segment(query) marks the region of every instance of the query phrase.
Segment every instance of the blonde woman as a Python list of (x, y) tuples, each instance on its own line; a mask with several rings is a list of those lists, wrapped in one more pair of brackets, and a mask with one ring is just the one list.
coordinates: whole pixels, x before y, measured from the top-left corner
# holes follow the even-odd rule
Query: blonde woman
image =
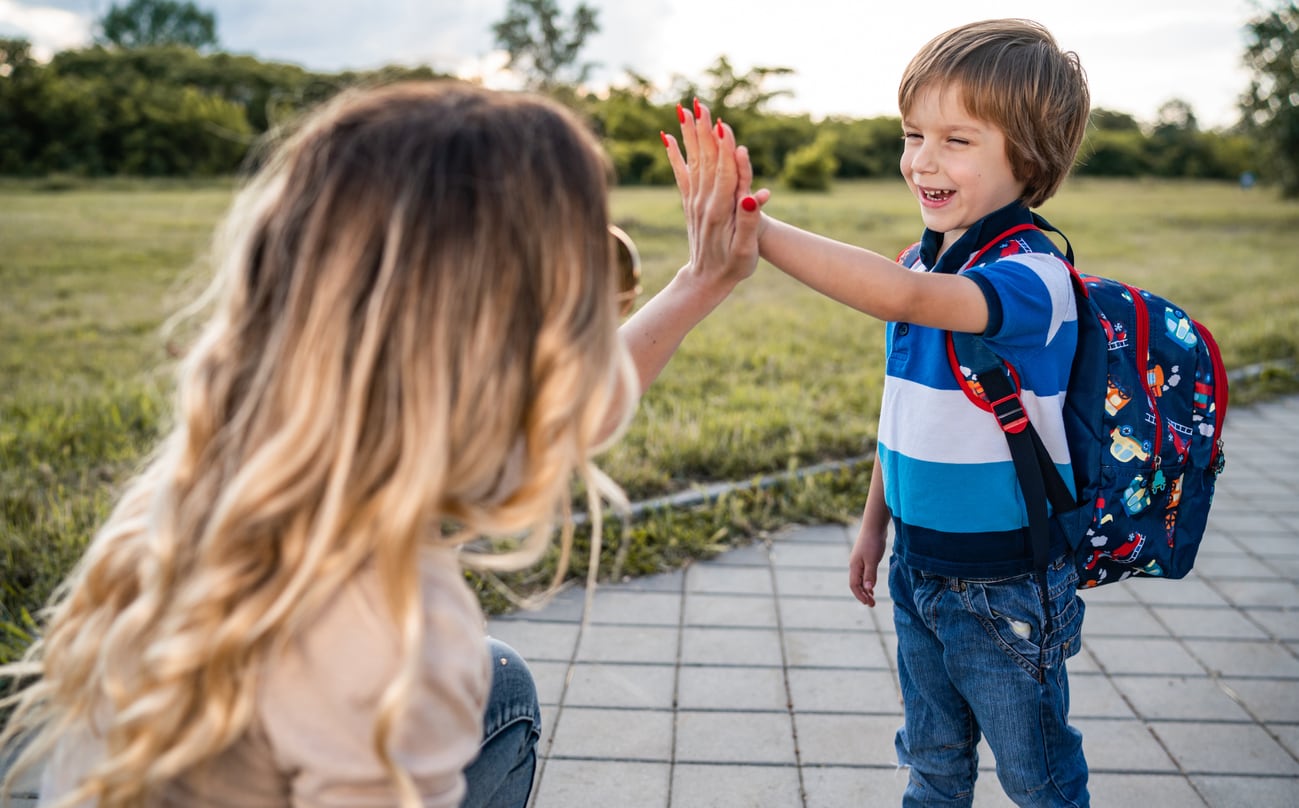
[[(731, 212), (750, 182), (747, 158), (727, 129), (700, 115), (689, 135), (719, 142), (689, 169), (689, 260), (664, 290), (619, 328), (629, 288), (621, 288), (608, 212), (606, 160), (593, 136), (568, 111), (544, 100), (453, 83), (419, 83), (345, 95), (313, 115), (275, 152), (238, 198), (219, 236), (214, 312), (182, 366), (174, 428), (124, 495), (57, 598), (41, 642), (25, 663), (0, 673), (28, 677), (4, 740), (25, 749), (4, 790), (24, 767), (43, 763), (42, 805), (416, 806), (525, 805), (532, 784), (537, 725), (535, 688), (524, 664), (509, 648), (484, 644), (481, 613), (462, 576), (462, 566), (501, 568), (532, 563), (551, 542), (575, 473), (595, 492), (618, 495), (589, 459), (628, 419), (640, 392), (662, 369), (685, 334), (755, 268), (757, 214)], [(521, 551), (506, 558), (457, 550), (480, 535), (525, 535)]]

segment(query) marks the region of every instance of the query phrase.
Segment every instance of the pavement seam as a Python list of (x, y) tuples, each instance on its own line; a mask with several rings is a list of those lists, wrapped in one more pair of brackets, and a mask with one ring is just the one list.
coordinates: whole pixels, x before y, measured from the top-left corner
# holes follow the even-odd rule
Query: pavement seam
[(786, 648), (786, 640), (780, 606), (780, 594), (775, 565), (771, 561), (771, 543), (767, 547), (768, 570), (771, 580), (773, 604), (775, 613), (777, 636), (781, 657), (781, 676), (786, 695), (787, 709), (794, 751), (794, 763), (797, 772), (799, 795), (803, 808), (807, 808), (807, 793), (804, 778), (795, 707), (790, 682), (788, 656)]

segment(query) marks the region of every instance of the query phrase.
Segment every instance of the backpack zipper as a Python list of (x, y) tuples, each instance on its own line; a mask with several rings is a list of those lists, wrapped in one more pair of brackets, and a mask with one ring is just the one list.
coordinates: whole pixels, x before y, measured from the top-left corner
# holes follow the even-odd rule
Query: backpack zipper
[(1146, 393), (1150, 407), (1155, 419), (1155, 432), (1153, 444), (1153, 468), (1158, 469), (1161, 464), (1161, 457), (1163, 422), (1157, 403), (1157, 397), (1153, 392), (1149, 379), (1149, 349), (1150, 329), (1148, 309), (1138, 290), (1127, 284), (1121, 284), (1128, 292), (1132, 299), (1136, 316), (1136, 342), (1137, 360), (1142, 386)]

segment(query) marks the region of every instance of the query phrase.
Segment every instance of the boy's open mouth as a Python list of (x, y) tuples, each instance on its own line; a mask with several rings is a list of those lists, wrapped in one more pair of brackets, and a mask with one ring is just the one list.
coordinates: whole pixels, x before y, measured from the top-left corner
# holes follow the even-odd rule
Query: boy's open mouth
[(926, 200), (937, 202), (942, 202), (954, 195), (955, 191), (948, 190), (928, 189), (922, 189), (922, 193)]

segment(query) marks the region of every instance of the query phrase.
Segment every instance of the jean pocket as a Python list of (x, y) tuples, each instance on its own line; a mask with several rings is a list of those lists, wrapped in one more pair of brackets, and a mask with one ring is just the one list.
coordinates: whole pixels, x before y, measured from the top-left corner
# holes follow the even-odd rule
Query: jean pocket
[(1054, 667), (1079, 651), (1083, 604), (1073, 587), (1077, 574), (1070, 564), (1048, 571), (1047, 588), (1052, 620), (1046, 621), (1039, 579), (1034, 575), (1007, 581), (970, 584), (967, 589), (968, 607), (997, 646), (1021, 668), (1040, 682), (1045, 668)]

